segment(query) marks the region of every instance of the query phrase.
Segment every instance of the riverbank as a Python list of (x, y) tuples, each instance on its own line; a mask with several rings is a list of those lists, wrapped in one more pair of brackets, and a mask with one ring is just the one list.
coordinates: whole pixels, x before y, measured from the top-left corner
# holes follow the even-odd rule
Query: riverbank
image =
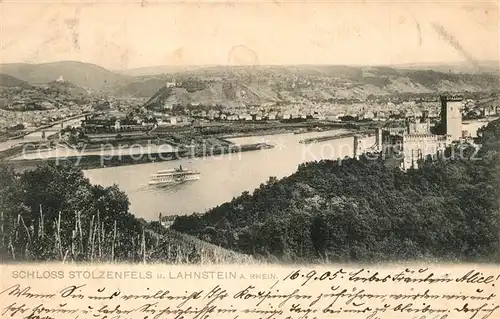
[(67, 124), (80, 118), (84, 118), (87, 114), (88, 115), (93, 113), (91, 112), (84, 113), (65, 118), (45, 125), (34, 128), (30, 130), (19, 131), (16, 136), (0, 136), (0, 160), (5, 157), (1, 153), (5, 151), (10, 154), (12, 148), (16, 148), (25, 144), (29, 143), (36, 146), (40, 142), (55, 141), (59, 139), (59, 134), (60, 130), (47, 132), (48, 133), (46, 137), (43, 137), (43, 131), (48, 130), (62, 124), (63, 128)]
[[(14, 158), (20, 154), (27, 153), (34, 153), (38, 149), (42, 149), (47, 150), (52, 148), (55, 144), (48, 141), (35, 141), (33, 142), (26, 142), (13, 145), (9, 148), (0, 151), (0, 161), (5, 161)], [(28, 148), (25, 146), (29, 144)]]
[[(201, 212), (226, 202), (246, 191), (252, 192), (272, 176), (282, 178), (290, 175), (296, 171), (298, 166), (306, 162), (342, 158), (346, 156), (352, 156), (352, 140), (348, 138), (322, 143), (316, 143), (308, 145), (300, 144), (299, 140), (308, 137), (325, 135), (325, 132), (313, 132), (302, 136), (289, 133), (279, 135), (250, 137), (230, 139), (233, 144), (242, 145), (254, 144), (263, 142), (276, 146), (267, 150), (244, 152), (230, 155), (210, 156), (199, 158), (183, 158), (175, 161), (151, 163), (143, 165), (125, 166), (109, 169), (108, 168), (85, 170), (85, 175), (94, 184), (109, 186), (116, 184), (128, 194), (131, 205), (131, 211), (138, 216), (147, 220), (157, 219), (160, 212), (164, 215), (181, 215), (197, 212)], [(201, 179), (197, 181), (169, 187), (158, 188), (148, 185), (150, 175), (160, 170), (180, 166), (200, 172)], [(363, 139), (363, 145), (373, 145), (374, 138)], [(346, 132), (342, 130), (338, 134)]]
[(286, 129), (278, 129), (274, 130), (271, 130), (257, 131), (249, 133), (240, 133), (226, 134), (218, 136), (218, 138), (223, 139), (229, 139), (247, 137), (259, 136), (270, 135), (276, 135), (288, 133), (290, 133), (293, 131)]
[(473, 119), (463, 120), (462, 123), (463, 124), (482, 123), (488, 123), (495, 120), (499, 118), (499, 116), (490, 116), (483, 118)]
[(336, 135), (331, 135), (315, 137), (304, 139), (299, 141), (299, 143), (303, 144), (307, 144), (316, 143), (327, 141), (340, 139), (349, 137), (353, 137), (357, 135), (369, 135), (374, 132), (371, 130), (359, 130), (361, 131), (356, 131), (344, 133)]
[[(275, 135), (287, 133), (301, 134), (319, 132), (331, 131), (341, 129), (359, 129), (360, 125), (354, 123), (340, 122), (331, 122), (315, 121), (313, 122), (283, 123), (268, 124), (266, 127), (260, 126), (246, 127), (242, 123), (239, 131), (233, 132), (227, 132), (216, 134), (217, 137), (227, 139), (233, 138), (248, 137), (266, 135)], [(367, 123), (359, 123), (365, 125)], [(249, 126), (253, 124), (246, 124)]]
[(81, 169), (88, 170), (109, 167), (114, 167), (143, 164), (175, 160), (187, 158), (195, 158), (237, 153), (269, 149), (275, 146), (264, 143), (254, 143), (256, 144), (234, 145), (220, 147), (206, 148), (200, 147), (196, 147), (189, 149), (185, 148), (177, 151), (130, 154), (85, 155), (84, 154), (76, 156), (29, 159), (24, 159), (5, 161), (15, 169), (21, 171), (36, 167), (38, 165), (45, 163), (57, 164), (68, 163), (79, 166)]
[[(13, 140), (22, 139), (26, 136), (30, 134), (45, 130), (56, 126), (62, 124), (63, 126), (65, 122), (68, 122), (79, 118), (83, 118), (88, 115), (90, 115), (94, 112), (86, 112), (68, 117), (37, 127), (33, 130), (29, 131), (30, 130), (19, 132), (19, 134), (14, 137), (10, 137), (9, 140)], [(62, 126), (61, 129), (63, 128)]]
[[(103, 149), (115, 148), (144, 147), (152, 145), (169, 145), (173, 148), (187, 148), (193, 145), (201, 145), (205, 147), (232, 147), (227, 139), (246, 137), (292, 133), (298, 134), (329, 131), (341, 128), (349, 128), (354, 129), (356, 125), (352, 123), (344, 123), (313, 120), (315, 121), (289, 122), (264, 122), (236, 123), (228, 122), (216, 123), (206, 126), (176, 126), (158, 127), (150, 132), (134, 133), (127, 132), (100, 134), (89, 134), (83, 139), (70, 143), (66, 140), (61, 140), (66, 146), (77, 151), (99, 151)], [(0, 159), (12, 159), (21, 155), (23, 141), (19, 139), (19, 143), (13, 144), (8, 148), (0, 151)], [(58, 138), (58, 132), (53, 136)], [(75, 154), (66, 154), (67, 157)]]

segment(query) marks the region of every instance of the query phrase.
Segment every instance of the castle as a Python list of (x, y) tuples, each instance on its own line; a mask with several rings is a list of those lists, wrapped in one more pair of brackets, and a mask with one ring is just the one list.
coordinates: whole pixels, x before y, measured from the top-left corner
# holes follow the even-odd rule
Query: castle
[[(461, 138), (462, 134), (462, 124), (461, 113), (462, 99), (458, 97), (449, 97), (441, 96), (440, 100), (441, 104), (441, 116), (440, 123), (436, 128), (436, 134), (431, 133), (431, 124), (428, 116), (428, 112), (424, 111), (421, 118), (417, 119), (407, 119), (405, 127), (387, 128), (377, 129), (376, 136), (376, 140), (374, 150), (382, 155), (383, 158), (391, 157), (401, 161), (401, 168), (405, 170), (418, 167), (418, 161), (427, 157), (435, 158), (443, 155), (447, 147)], [(355, 155), (359, 154), (359, 141), (355, 141)]]
[(441, 133), (443, 134), (450, 135), (452, 141), (458, 141), (462, 136), (462, 121), (461, 113), (462, 103), (463, 103), (461, 98), (448, 98), (444, 96), (440, 96), (441, 106)]

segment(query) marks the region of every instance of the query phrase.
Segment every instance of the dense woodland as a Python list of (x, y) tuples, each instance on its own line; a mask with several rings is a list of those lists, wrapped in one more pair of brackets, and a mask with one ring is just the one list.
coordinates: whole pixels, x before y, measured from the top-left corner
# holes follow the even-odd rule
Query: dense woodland
[(132, 253), (132, 247), (141, 245), (133, 235), (142, 234), (141, 222), (128, 212), (128, 198), (116, 186), (107, 188), (91, 185), (80, 169), (69, 165), (42, 165), (34, 169), (17, 176), (8, 166), (0, 166), (0, 179), (1, 245), (3, 258), (19, 260), (40, 259), (65, 259), (82, 260), (91, 259), (103, 254), (103, 250), (117, 260), (122, 259)]
[[(204, 262), (253, 262), (251, 255), (274, 261), (326, 261), (330, 262), (411, 260), (415, 259), (477, 261), (500, 261), (498, 186), (500, 182), (500, 121), (494, 121), (481, 132), (483, 145), (479, 153), (468, 159), (453, 157), (450, 153), (446, 158), (422, 163), (421, 169), (404, 172), (381, 161), (345, 159), (341, 162), (328, 160), (300, 165), (296, 173), (280, 180), (271, 178), (252, 193), (248, 192), (203, 214), (177, 217), (172, 229), (165, 229), (157, 222), (146, 222), (129, 213), (128, 197), (115, 186), (107, 187), (92, 185), (79, 168), (68, 164), (59, 165), (45, 164), (19, 174), (0, 162), (0, 251), (2, 260), (126, 261), (191, 263)], [(474, 153), (465, 150), (466, 158)]]
[(193, 237), (164, 228), (157, 221), (149, 222), (137, 218), (129, 212), (129, 201), (125, 193), (115, 186), (107, 187), (92, 185), (80, 169), (68, 163), (63, 165), (45, 164), (17, 175), (11, 168), (0, 164), (0, 259), (4, 261), (59, 260), (68, 262), (75, 261), (96, 261), (161, 262), (176, 263), (251, 262), (253, 258), (214, 246)]
[(469, 149), (462, 153), (456, 151), (437, 161), (425, 161), (419, 169), (405, 172), (375, 160), (345, 160), (341, 162), (327, 160), (300, 165), (296, 173), (280, 180), (271, 178), (251, 194), (247, 192), (229, 202), (219, 206), (202, 215), (196, 214), (178, 217), (174, 223), (173, 228), (218, 245), (244, 253), (273, 258), (282, 261), (329, 261), (333, 262), (362, 261), (423, 260), (500, 261), (500, 215), (498, 194), (500, 161), (500, 121), (496, 120), (483, 130), (482, 147), (477, 155)]

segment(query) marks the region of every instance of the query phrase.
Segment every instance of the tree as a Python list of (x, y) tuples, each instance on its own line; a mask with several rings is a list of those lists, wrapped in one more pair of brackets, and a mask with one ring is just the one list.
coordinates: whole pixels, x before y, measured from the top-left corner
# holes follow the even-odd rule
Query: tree
[(251, 193), (245, 192), (231, 201), (214, 208), (202, 215), (181, 216), (176, 219), (173, 228), (199, 237), (204, 234), (203, 229), (212, 229), (211, 242), (245, 253), (271, 255), (281, 260), (309, 260), (313, 259), (334, 261), (370, 261), (436, 258), (443, 260), (476, 260), (481, 259), (500, 260), (500, 241), (498, 236), (500, 227), (500, 206), (496, 189), (500, 183), (500, 176), (497, 172), (500, 161), (500, 120), (489, 124), (482, 136), (482, 147), (475, 156), (481, 160), (472, 160), (471, 155), (477, 151), (469, 145), (460, 145), (454, 151), (463, 155), (445, 159), (423, 161), (419, 169), (403, 171), (380, 160), (374, 161), (347, 159), (340, 164), (336, 161), (323, 160), (299, 165), (296, 173), (280, 180), (272, 177)]

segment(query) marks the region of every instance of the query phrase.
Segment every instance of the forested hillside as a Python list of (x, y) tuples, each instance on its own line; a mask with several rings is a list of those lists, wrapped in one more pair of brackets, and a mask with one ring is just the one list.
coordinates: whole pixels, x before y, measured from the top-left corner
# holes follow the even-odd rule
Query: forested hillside
[[(331, 262), (364, 261), (422, 260), (500, 261), (499, 218), (500, 152), (500, 119), (482, 131), (483, 146), (479, 153), (468, 159), (448, 159), (423, 163), (421, 169), (404, 172), (376, 160), (323, 161), (301, 165), (296, 173), (281, 180), (272, 178), (252, 193), (246, 193), (203, 214), (178, 217), (173, 225), (174, 231), (164, 229), (156, 222), (148, 223), (129, 213), (127, 196), (115, 186), (106, 188), (90, 184), (78, 167), (45, 165), (18, 175), (5, 165), (0, 165), (0, 254), (2, 260), (77, 260), (171, 262), (248, 262), (254, 260), (242, 253), (265, 257), (277, 261), (327, 261)], [(209, 245), (194, 239), (189, 234), (216, 245)], [(230, 250), (219, 249), (218, 245)]]
[(17, 87), (27, 89), (31, 89), (32, 87), (31, 85), (24, 81), (18, 79), (9, 75), (2, 73), (0, 73), (0, 90), (1, 90), (6, 87)]
[(57, 79), (61, 76), (66, 80), (80, 87), (92, 89), (97, 91), (101, 91), (112, 88), (116, 85), (122, 85), (128, 82), (128, 77), (110, 71), (94, 64), (71, 61), (60, 61), (56, 62), (35, 64), (21, 63), (0, 64), (0, 70), (4, 73), (32, 84), (48, 83)]
[(18, 174), (8, 167), (0, 163), (0, 260), (21, 261), (59, 260), (70, 261), (108, 261), (183, 263), (228, 263), (232, 262), (247, 263), (252, 262), (253, 258), (214, 246), (187, 235), (163, 228), (158, 222), (150, 222), (137, 218), (129, 212), (129, 202), (127, 196), (115, 186), (105, 188), (91, 184), (78, 167), (64, 164), (59, 166), (44, 164), (33, 170)]
[(229, 202), (219, 206), (204, 214), (178, 217), (173, 226), (176, 230), (197, 236), (202, 239), (241, 252), (271, 257), (286, 261), (381, 261), (427, 259), (472, 261), (499, 260), (499, 239), (500, 219), (499, 215), (500, 121), (494, 121), (484, 131), (484, 144), (480, 152), (474, 156), (474, 160), (456, 158), (424, 163), (421, 169), (404, 172), (374, 160), (345, 160), (340, 163), (328, 160), (300, 165), (296, 173), (281, 180), (271, 179), (250, 194), (246, 192)]

